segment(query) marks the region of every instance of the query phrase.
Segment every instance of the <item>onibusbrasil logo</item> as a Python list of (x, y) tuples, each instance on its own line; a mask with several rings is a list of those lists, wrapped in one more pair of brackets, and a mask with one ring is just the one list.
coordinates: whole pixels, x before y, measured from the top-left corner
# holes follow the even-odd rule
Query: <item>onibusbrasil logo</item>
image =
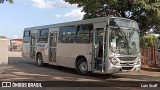
[(42, 87), (42, 84), (41, 83), (37, 83), (25, 82), (2, 82), (2, 87)]

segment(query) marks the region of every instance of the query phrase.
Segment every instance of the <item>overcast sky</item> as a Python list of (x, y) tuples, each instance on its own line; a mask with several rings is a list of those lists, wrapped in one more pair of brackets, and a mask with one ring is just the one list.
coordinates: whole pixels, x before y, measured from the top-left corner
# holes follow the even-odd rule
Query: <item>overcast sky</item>
[(81, 8), (77, 8), (77, 5), (71, 5), (67, 3), (62, 0), (14, 0), (14, 3), (12, 4), (8, 4), (6, 1), (4, 4), (0, 4), (0, 35), (3, 35), (8, 37), (9, 38), (22, 38), (24, 28), (35, 26), (51, 24), (73, 21), (77, 20), (81, 20), (84, 14), (85, 13), (80, 11), (82, 10)]

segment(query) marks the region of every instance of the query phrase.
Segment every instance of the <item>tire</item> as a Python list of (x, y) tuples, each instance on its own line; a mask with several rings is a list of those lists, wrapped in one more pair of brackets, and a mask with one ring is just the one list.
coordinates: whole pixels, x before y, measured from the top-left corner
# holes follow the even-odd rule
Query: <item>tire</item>
[(44, 66), (42, 54), (38, 54), (36, 60), (38, 66), (40, 67)]
[(88, 75), (88, 64), (85, 58), (81, 58), (77, 63), (77, 72), (82, 75)]

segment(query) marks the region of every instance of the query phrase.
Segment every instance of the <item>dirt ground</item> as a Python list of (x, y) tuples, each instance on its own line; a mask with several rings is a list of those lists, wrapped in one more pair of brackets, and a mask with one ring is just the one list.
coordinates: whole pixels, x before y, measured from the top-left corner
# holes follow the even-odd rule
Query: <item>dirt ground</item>
[[(21, 52), (9, 52), (9, 64), (6, 66), (0, 66), (0, 81), (72, 81), (73, 87), (75, 81), (82, 82), (78, 84), (83, 84), (83, 82), (89, 82), (88, 85), (90, 86), (94, 85), (98, 85), (102, 86), (104, 85), (108, 85), (113, 86), (111, 85), (117, 86), (122, 85), (133, 85), (133, 84), (138, 85), (140, 86), (137, 86), (137, 90), (139, 90), (138, 87), (140, 87), (141, 87), (140, 82), (149, 81), (157, 81), (159, 84), (158, 85), (160, 86), (159, 80), (160, 82), (160, 72), (152, 71), (144, 71), (142, 70), (138, 72), (134, 72), (120, 73), (109, 76), (105, 75), (96, 74), (92, 74), (88, 76), (82, 76), (77, 74), (76, 70), (68, 68), (61, 67), (50, 65), (45, 66), (47, 67), (38, 67), (34, 61), (24, 59), (21, 55)], [(123, 90), (124, 88), (124, 87), (120, 87), (119, 89), (123, 88), (121, 89)], [(138, 82), (139, 84), (135, 83)], [(128, 83), (131, 82), (130, 84)], [(50, 90), (49, 88), (48, 90)]]

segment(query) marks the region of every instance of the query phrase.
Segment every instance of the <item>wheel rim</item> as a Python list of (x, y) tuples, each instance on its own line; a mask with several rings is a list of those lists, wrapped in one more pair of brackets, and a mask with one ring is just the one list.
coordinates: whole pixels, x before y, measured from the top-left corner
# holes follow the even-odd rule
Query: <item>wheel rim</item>
[(88, 69), (87, 62), (82, 62), (81, 64), (80, 62), (79, 69), (80, 71), (84, 73), (87, 72)]
[(42, 61), (40, 57), (38, 57), (38, 64), (41, 65)]

